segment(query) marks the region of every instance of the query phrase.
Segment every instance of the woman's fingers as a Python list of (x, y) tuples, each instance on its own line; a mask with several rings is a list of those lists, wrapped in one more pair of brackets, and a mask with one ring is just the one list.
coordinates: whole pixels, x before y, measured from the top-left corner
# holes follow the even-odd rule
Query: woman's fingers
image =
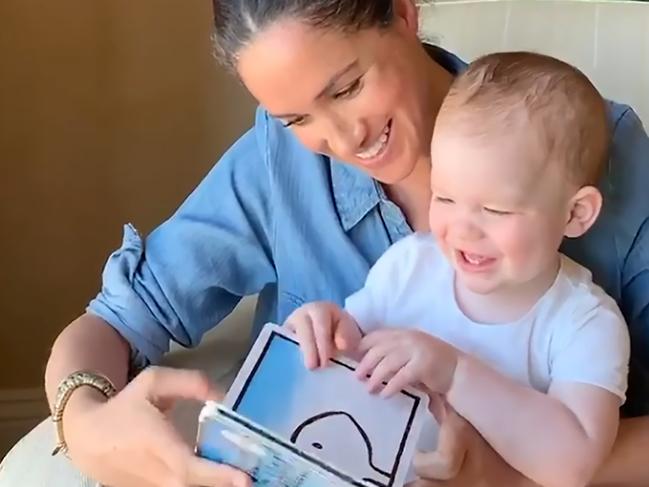
[(438, 398), (437, 408), (443, 408), (438, 420), (440, 424), (437, 447), (433, 452), (418, 453), (413, 461), (413, 465), (418, 476), (427, 479), (447, 480), (457, 476), (463, 465), (469, 445), (468, 432), (469, 424), (447, 404)]
[(232, 467), (193, 456), (189, 461), (187, 471), (187, 486), (215, 487), (252, 487), (252, 481), (250, 477), (244, 473)]

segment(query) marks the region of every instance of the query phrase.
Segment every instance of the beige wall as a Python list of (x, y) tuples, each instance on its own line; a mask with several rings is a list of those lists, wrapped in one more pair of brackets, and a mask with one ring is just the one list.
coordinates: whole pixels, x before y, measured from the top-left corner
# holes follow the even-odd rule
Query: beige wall
[(649, 2), (606, 1), (510, 0), (438, 0), (432, 5), (424, 8), (422, 18), (425, 32), (435, 38), (442, 45), (458, 53), (467, 60), (494, 51), (523, 49), (541, 52), (558, 57), (576, 65), (587, 74), (606, 97), (632, 105), (647, 125), (649, 121)]
[(60, 329), (77, 316), (98, 288), (100, 272), (107, 254), (120, 243), (122, 224), (131, 220), (145, 233), (168, 215), (212, 165), (216, 158), (252, 120), (253, 103), (240, 86), (220, 71), (211, 58), (208, 39), (212, 4), (207, 0), (180, 3), (169, 0), (152, 0), (96, 2), (81, 0), (0, 0), (0, 286), (0, 389), (39, 387), (49, 346)]

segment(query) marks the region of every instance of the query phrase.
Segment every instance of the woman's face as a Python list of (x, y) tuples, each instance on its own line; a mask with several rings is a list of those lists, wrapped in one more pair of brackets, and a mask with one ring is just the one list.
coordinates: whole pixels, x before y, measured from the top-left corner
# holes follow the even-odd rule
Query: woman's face
[(386, 29), (371, 28), (352, 33), (331, 29), (318, 29), (295, 20), (280, 21), (258, 34), (239, 54), (237, 69), (242, 81), (260, 104), (292, 130), (302, 143), (312, 151), (328, 155), (359, 167), (384, 184), (395, 184), (407, 177), (421, 158), (427, 158), (434, 118), (431, 86), (424, 63), (429, 62), (417, 36), (417, 11), (410, 0), (396, 1), (397, 16), (392, 25)]

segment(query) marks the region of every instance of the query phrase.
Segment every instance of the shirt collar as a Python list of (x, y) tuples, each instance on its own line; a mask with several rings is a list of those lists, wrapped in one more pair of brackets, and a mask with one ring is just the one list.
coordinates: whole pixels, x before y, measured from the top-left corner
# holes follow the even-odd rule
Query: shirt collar
[(353, 227), (371, 210), (380, 202), (383, 191), (378, 183), (361, 170), (343, 162), (331, 159), (331, 177), (334, 200), (341, 223), (346, 232)]
[[(341, 161), (332, 158), (330, 168), (333, 194), (334, 200), (341, 223), (346, 232), (353, 227), (386, 196), (382, 187), (373, 179), (361, 170)], [(441, 66), (455, 76), (466, 68), (467, 64), (455, 55), (437, 46), (423, 44), (430, 56)]]

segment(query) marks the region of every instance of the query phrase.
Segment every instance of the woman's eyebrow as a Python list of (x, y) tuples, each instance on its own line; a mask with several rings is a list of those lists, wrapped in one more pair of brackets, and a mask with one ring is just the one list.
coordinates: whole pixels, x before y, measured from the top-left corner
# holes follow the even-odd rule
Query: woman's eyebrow
[(321, 98), (333, 88), (339, 80), (341, 78), (348, 73), (359, 66), (358, 58), (354, 60), (346, 66), (333, 75), (326, 85), (318, 94), (315, 98), (316, 101)]
[[(322, 90), (315, 96), (314, 100), (317, 100), (325, 96), (336, 84), (341, 78), (351, 71), (357, 68), (359, 64), (358, 58), (356, 59), (341, 69), (333, 75)], [(293, 113), (284, 113), (282, 114), (270, 114), (274, 117), (280, 119), (286, 119), (295, 118), (301, 116), (301, 114)]]

